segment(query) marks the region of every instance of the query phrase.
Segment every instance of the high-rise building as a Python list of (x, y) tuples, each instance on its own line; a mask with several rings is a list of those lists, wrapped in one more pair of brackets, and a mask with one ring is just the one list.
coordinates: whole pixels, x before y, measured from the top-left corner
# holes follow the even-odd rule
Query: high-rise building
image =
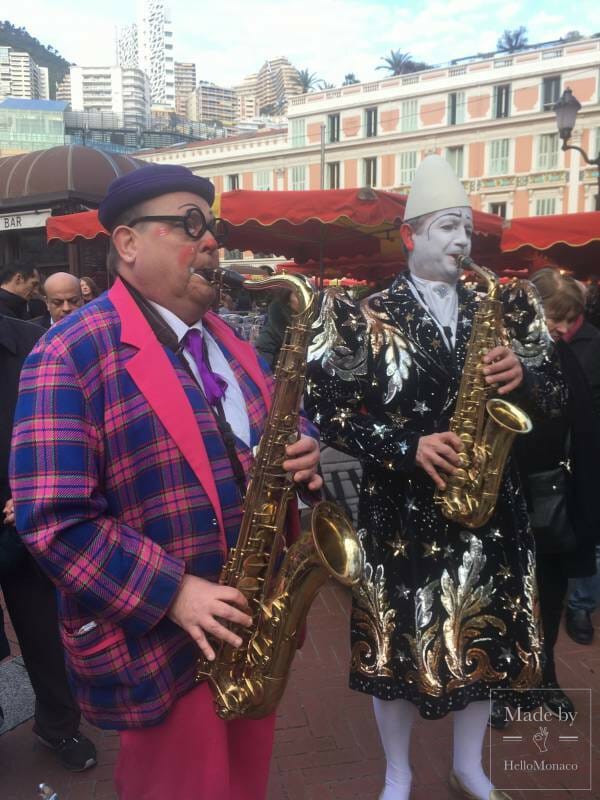
[(234, 88), (238, 97), (238, 119), (246, 119), (258, 114), (267, 116), (282, 115), (286, 113), (289, 98), (302, 92), (297, 70), (286, 57), (279, 57), (265, 62), (258, 73), (249, 76), (240, 84)]
[(49, 99), (49, 92), (48, 68), (38, 66), (29, 53), (15, 50), (7, 46), (1, 46), (0, 51), (0, 96), (8, 96), (27, 99)]
[(257, 89), (256, 80), (257, 82), (257, 72), (244, 79), (242, 83), (233, 87), (236, 95), (236, 121), (242, 121), (252, 119), (258, 116)]
[(150, 89), (148, 77), (139, 69), (114, 66), (100, 67), (75, 67), (70, 70), (71, 93), (70, 93), (72, 111), (94, 111), (100, 113), (117, 115), (126, 128), (147, 127), (150, 111)]
[(56, 101), (64, 101), (70, 105), (71, 101), (71, 81), (70, 72), (67, 72), (61, 81), (57, 84), (56, 89)]
[(138, 0), (137, 15), (138, 50), (139, 66), (148, 76), (150, 80), (152, 105), (175, 109), (174, 65), (171, 20), (164, 3), (160, 0)]
[(127, 68), (136, 68), (139, 66), (138, 45), (138, 37), (137, 24), (133, 23), (122, 27), (117, 33), (117, 62), (119, 66)]
[(184, 117), (187, 116), (187, 102), (189, 97), (196, 87), (196, 64), (189, 62), (174, 62), (175, 88), (175, 109), (177, 114)]
[(0, 46), (0, 97), (5, 97), (10, 95), (10, 52), (11, 48), (7, 46)]
[(160, 0), (137, 0), (137, 15), (136, 22), (120, 29), (117, 35), (117, 58), (120, 67), (139, 68), (147, 74), (150, 81), (152, 105), (160, 109), (175, 110), (175, 82), (171, 20), (165, 4)]
[(226, 127), (233, 126), (236, 119), (237, 104), (235, 91), (229, 88), (221, 87), (209, 82), (201, 81), (188, 99), (187, 106), (187, 115), (190, 120), (201, 122), (217, 122)]

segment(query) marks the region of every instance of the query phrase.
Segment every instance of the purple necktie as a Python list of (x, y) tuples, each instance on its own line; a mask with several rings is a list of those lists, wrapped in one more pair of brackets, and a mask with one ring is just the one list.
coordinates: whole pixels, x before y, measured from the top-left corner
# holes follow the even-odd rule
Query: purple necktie
[(202, 333), (198, 329), (190, 328), (183, 338), (183, 342), (184, 346), (192, 356), (197, 367), (207, 401), (212, 406), (216, 405), (223, 396), (227, 387), (227, 382), (222, 376), (212, 372), (210, 368), (204, 346)]

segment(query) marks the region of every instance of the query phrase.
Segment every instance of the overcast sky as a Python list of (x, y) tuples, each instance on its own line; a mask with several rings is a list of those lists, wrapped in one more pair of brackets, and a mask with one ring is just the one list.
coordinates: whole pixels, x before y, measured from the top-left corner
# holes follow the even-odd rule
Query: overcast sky
[[(587, 35), (600, 31), (600, 3), (596, 0), (567, 3), (562, 0), (507, 0), (497, 4), (486, 0), (427, 0), (403, 2), (384, 0), (219, 0), (205, 1), (174, 0), (170, 3), (175, 60), (197, 62), (197, 78), (231, 86), (259, 68), (266, 59), (285, 54), (298, 69), (305, 68), (338, 86), (346, 73), (353, 72), (364, 82), (386, 74), (375, 70), (382, 56), (397, 48), (412, 55), (417, 60), (437, 63), (495, 49), (496, 41), (504, 29), (526, 25), (530, 44), (557, 38), (576, 28)], [(67, 60), (82, 65), (106, 65), (115, 63), (115, 27), (135, 20), (135, 0), (105, 0), (89, 3), (73, 0), (18, 0), (1, 14), (16, 26), (23, 26), (43, 43), (53, 45)]]

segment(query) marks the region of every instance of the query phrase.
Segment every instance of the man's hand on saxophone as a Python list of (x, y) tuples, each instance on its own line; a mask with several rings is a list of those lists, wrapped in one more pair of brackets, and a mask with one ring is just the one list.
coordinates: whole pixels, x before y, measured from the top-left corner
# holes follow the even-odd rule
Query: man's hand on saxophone
[(210, 661), (214, 660), (215, 653), (207, 638), (207, 634), (237, 647), (241, 646), (242, 639), (218, 620), (225, 621), (249, 627), (252, 623), (252, 618), (247, 614), (248, 604), (245, 597), (239, 590), (203, 579), (186, 573), (183, 578), (180, 588), (167, 612), (167, 616), (189, 634), (199, 647), (205, 657)]
[(501, 395), (507, 394), (520, 386), (523, 380), (523, 370), (521, 362), (515, 353), (509, 348), (505, 346), (497, 346), (488, 352), (483, 360), (485, 366), (483, 370), (487, 384), (499, 387), (498, 394)]
[(463, 447), (460, 438), (454, 433), (448, 431), (424, 436), (419, 439), (415, 459), (416, 465), (425, 471), (432, 479), (436, 486), (441, 490), (445, 490), (445, 482), (440, 472), (451, 476), (459, 465), (459, 454)]
[(305, 483), (309, 491), (318, 491), (323, 485), (322, 477), (317, 472), (320, 456), (320, 447), (318, 441), (308, 436), (302, 436), (295, 442), (287, 446), (286, 451), (287, 458), (282, 465), (284, 471), (292, 473), (294, 482), (299, 483)]

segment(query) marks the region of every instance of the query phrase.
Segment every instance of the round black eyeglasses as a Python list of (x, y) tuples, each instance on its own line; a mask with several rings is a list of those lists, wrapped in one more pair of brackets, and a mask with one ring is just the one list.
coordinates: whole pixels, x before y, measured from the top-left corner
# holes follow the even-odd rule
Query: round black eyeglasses
[(207, 231), (211, 233), (219, 246), (224, 246), (228, 231), (228, 226), (226, 222), (220, 218), (215, 218), (208, 223), (202, 211), (197, 208), (190, 208), (185, 214), (180, 216), (170, 215), (143, 216), (134, 219), (127, 223), (127, 227), (133, 227), (139, 223), (152, 221), (159, 222), (167, 222), (177, 227), (181, 226), (189, 237), (195, 240), (199, 240)]

